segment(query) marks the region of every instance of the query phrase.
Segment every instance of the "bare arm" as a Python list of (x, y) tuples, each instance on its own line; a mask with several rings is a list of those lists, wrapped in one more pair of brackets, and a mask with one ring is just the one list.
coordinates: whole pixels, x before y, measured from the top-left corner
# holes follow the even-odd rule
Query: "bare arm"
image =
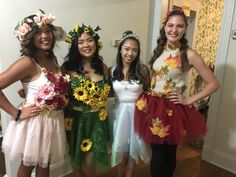
[(219, 89), (220, 85), (219, 82), (213, 73), (210, 69), (205, 63), (201, 57), (195, 52), (193, 50), (189, 50), (188, 54), (190, 63), (197, 71), (202, 78), (206, 83), (206, 86), (198, 93), (190, 97), (191, 102), (193, 103), (207, 96), (208, 96), (214, 92)]
[[(17, 108), (11, 103), (2, 91), (2, 90), (6, 88), (17, 81), (22, 81), (27, 80), (32, 77), (32, 73), (31, 75), (32, 69), (32, 61), (29, 61), (31, 60), (24, 58), (20, 58), (22, 59), (19, 59), (14, 63), (6, 70), (2, 73), (0, 73), (0, 107), (9, 114), (13, 117), (16, 117), (17, 112)], [(25, 118), (30, 116), (29, 113), (30, 111), (31, 113), (31, 107), (29, 107), (22, 110), (22, 113), (21, 118)]]
[(143, 89), (146, 91), (149, 89), (150, 85), (150, 73), (148, 67), (146, 65), (142, 64), (141, 69), (141, 73), (143, 77), (144, 81), (143, 85)]
[(192, 96), (187, 98), (183, 96), (178, 94), (172, 97), (171, 96), (171, 101), (178, 104), (179, 103), (185, 105), (190, 105), (199, 100), (208, 96), (214, 92), (219, 89), (220, 85), (219, 82), (213, 73), (205, 63), (201, 57), (195, 51), (191, 49), (190, 48), (187, 52), (188, 57), (189, 61), (189, 64), (193, 66), (202, 78), (206, 83), (206, 86), (199, 92)]

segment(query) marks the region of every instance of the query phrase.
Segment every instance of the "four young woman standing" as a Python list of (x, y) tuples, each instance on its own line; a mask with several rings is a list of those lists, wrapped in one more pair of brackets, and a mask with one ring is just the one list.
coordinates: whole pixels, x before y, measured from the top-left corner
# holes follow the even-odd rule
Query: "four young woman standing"
[[(113, 132), (114, 138), (112, 149), (112, 166), (119, 165), (119, 175), (133, 176), (135, 165), (140, 157), (145, 163), (150, 159), (147, 143), (151, 144), (152, 153), (151, 168), (152, 177), (172, 177), (176, 164), (176, 147), (186, 138), (196, 138), (205, 134), (206, 126), (199, 112), (191, 105), (198, 100), (208, 96), (219, 88), (219, 84), (216, 78), (198, 54), (189, 47), (185, 36), (187, 21), (183, 11), (178, 9), (170, 12), (164, 21), (157, 44), (150, 62), (151, 74), (151, 83), (149, 84), (149, 72), (147, 67), (140, 62), (140, 43), (138, 37), (130, 31), (126, 31), (122, 37), (118, 50), (116, 66), (111, 69), (111, 83), (108, 69), (99, 53), (99, 36), (97, 32), (99, 28), (94, 29), (83, 24), (81, 26), (77, 25), (69, 34), (67, 40), (72, 44), (62, 68), (70, 77), (69, 104), (65, 110), (65, 125), (69, 147), (69, 153), (73, 167), (75, 176), (96, 176), (97, 172), (109, 166), (108, 143), (110, 139), (107, 114), (105, 109), (106, 101), (111, 89), (112, 84), (117, 102), (114, 110), (116, 113)], [(61, 73), (54, 54), (52, 50), (54, 46), (56, 37), (53, 32), (57, 29), (52, 25), (54, 17), (41, 11), (40, 15), (36, 14), (23, 19), (16, 28), (16, 34), (21, 42), (22, 50), (22, 57), (4, 72), (0, 74), (0, 89), (5, 88), (16, 81), (21, 79), (26, 95), (26, 102), (21, 110), (14, 107), (5, 96), (1, 90), (0, 95), (0, 107), (16, 119), (10, 123), (3, 142), (3, 151), (9, 151), (14, 156), (18, 154), (23, 154), (23, 159), (18, 172), (18, 177), (30, 176), (33, 169), (36, 165), (36, 176), (49, 176), (49, 164), (54, 158), (58, 160), (64, 158), (65, 146), (65, 139), (63, 123), (63, 112), (61, 111), (67, 103), (66, 97), (67, 91), (67, 77)], [(196, 69), (207, 84), (202, 91), (190, 97), (182, 96), (185, 89), (184, 80), (184, 74), (192, 68)], [(49, 86), (54, 88), (65, 88), (58, 91), (60, 98), (54, 98), (55, 94)], [(10, 142), (13, 137), (16, 141)]]

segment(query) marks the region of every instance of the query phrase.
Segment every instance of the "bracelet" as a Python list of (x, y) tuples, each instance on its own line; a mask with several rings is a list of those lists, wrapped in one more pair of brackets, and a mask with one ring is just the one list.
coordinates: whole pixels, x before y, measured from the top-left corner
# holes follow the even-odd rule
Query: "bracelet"
[(20, 119), (21, 111), (21, 109), (18, 109), (17, 112), (16, 116), (14, 120), (17, 121)]

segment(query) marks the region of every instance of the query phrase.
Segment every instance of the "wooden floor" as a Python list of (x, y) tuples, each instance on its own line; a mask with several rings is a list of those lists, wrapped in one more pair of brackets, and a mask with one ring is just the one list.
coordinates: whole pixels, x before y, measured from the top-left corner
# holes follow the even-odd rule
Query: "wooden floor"
[[(201, 160), (201, 151), (195, 148), (189, 146), (187, 147), (180, 147), (178, 148), (177, 157), (177, 164), (175, 172), (173, 177), (236, 177), (236, 174), (233, 174), (224, 170), (205, 161)], [(150, 177), (149, 167), (150, 166), (141, 164), (136, 170), (135, 177)], [(98, 177), (117, 177), (115, 171), (115, 169), (111, 169), (108, 174), (104, 174)], [(74, 177), (71, 175), (69, 175), (65, 177)]]
[[(177, 157), (177, 164), (175, 172), (173, 177), (236, 177), (236, 174), (233, 174), (213, 165), (205, 161), (201, 160), (201, 151), (191, 147), (180, 147), (178, 148)], [(136, 170), (135, 177), (150, 177), (149, 169), (149, 165), (140, 164)], [(4, 154), (0, 153), (0, 177), (3, 177), (3, 174), (5, 174), (5, 167), (4, 162), (3, 155)], [(98, 177), (116, 177), (116, 169), (111, 169), (109, 172)], [(68, 175), (65, 177), (73, 177), (72, 175)]]

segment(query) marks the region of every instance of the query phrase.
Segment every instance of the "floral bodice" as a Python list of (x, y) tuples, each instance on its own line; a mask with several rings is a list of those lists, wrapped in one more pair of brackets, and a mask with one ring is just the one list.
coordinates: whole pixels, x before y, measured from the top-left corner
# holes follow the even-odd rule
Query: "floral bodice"
[(92, 109), (96, 110), (100, 110), (105, 108), (106, 102), (111, 89), (111, 87), (105, 75), (102, 80), (95, 82), (90, 80), (85, 77), (86, 76), (80, 75), (74, 75), (70, 77), (72, 91), (71, 92), (71, 102), (73, 106), (77, 106), (83, 109), (83, 111), (88, 111)]
[(154, 62), (151, 80), (151, 91), (152, 95), (163, 96), (168, 96), (170, 92), (174, 92), (183, 93), (186, 87), (184, 83), (184, 74), (181, 69), (181, 61), (179, 52), (179, 48), (177, 47), (166, 45), (164, 50), (160, 57)]
[(41, 107), (42, 110), (50, 110), (48, 111), (60, 110), (64, 108), (67, 104), (68, 103), (67, 96), (69, 88), (69, 76), (64, 74), (59, 71), (57, 72), (59, 73), (54, 73), (46, 70), (46, 68), (42, 67), (41, 67), (37, 64), (41, 71), (41, 73), (40, 77), (33, 81), (28, 82), (26, 83), (22, 83), (24, 89), (26, 94), (26, 102), (30, 104), (34, 103), (37, 106)]

